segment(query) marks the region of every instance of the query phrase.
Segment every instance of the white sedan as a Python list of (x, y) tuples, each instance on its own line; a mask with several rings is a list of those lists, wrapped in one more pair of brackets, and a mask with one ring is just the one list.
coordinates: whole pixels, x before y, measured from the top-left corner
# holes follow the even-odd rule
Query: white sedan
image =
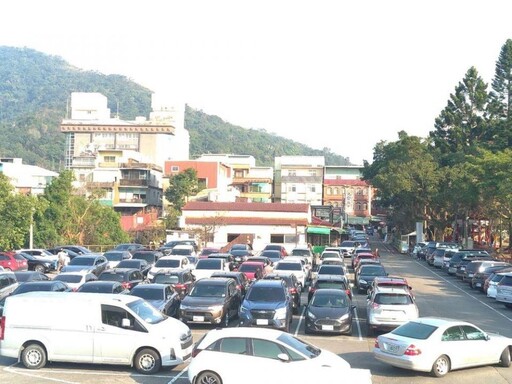
[(317, 382), (321, 377), (321, 382), (338, 382), (360, 384), (371, 383), (371, 374), (369, 370), (351, 368), (348, 362), (334, 353), (314, 346), (299, 339), (288, 333), (274, 329), (261, 328), (232, 327), (212, 330), (205, 334), (196, 344), (192, 353), (192, 359), (188, 367), (188, 380), (193, 384), (209, 383), (214, 384), (258, 384), (268, 379), (267, 373), (271, 375), (270, 383), (294, 383)]
[(418, 371), (429, 372), (436, 377), (443, 377), (451, 370), (494, 364), (499, 364), (504, 367), (509, 367), (511, 363), (511, 355), (512, 339), (501, 335), (487, 333), (469, 322), (442, 318), (425, 317), (410, 321), (390, 332), (376, 337), (373, 356), (378, 360), (396, 367)]

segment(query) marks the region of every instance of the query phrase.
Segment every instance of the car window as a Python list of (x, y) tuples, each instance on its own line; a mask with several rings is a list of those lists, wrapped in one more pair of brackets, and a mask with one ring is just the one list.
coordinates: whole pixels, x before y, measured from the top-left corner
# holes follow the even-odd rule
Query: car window
[(465, 340), (464, 335), (460, 327), (456, 326), (454, 327), (450, 327), (443, 333), (441, 341), (452, 341)]
[(220, 352), (238, 354), (247, 354), (247, 338), (228, 337), (221, 340), (218, 347)]
[(256, 357), (274, 359), (278, 360), (278, 355), (283, 352), (279, 344), (267, 340), (257, 339), (252, 339), (253, 351), (253, 355)]
[(377, 294), (375, 297), (374, 302), (378, 304), (387, 305), (403, 305), (412, 304), (412, 300), (410, 296), (408, 295), (400, 294), (387, 293), (383, 294)]
[(486, 336), (483, 332), (476, 328), (472, 326), (467, 325), (463, 325), (462, 328), (468, 340), (486, 340)]
[(431, 325), (419, 323), (417, 322), (411, 321), (406, 323), (391, 331), (392, 334), (420, 340), (425, 340), (429, 338), (432, 334), (432, 333), (436, 331), (437, 327)]

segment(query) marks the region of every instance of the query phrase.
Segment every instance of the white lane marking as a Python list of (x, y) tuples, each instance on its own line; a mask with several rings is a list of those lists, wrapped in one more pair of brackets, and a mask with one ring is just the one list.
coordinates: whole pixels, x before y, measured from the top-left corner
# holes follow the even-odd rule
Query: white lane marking
[[(59, 379), (54, 378), (50, 378), (34, 374), (28, 373), (24, 371), (18, 370), (13, 368), (17, 363), (14, 364), (3, 368), (3, 370), (12, 374), (16, 374), (22, 376), (34, 378), (38, 380), (43, 380), (62, 383), (69, 384), (80, 384), (76, 382)], [(53, 370), (49, 373), (53, 373), (54, 371)]]
[(448, 280), (443, 277), (436, 272), (425, 266), (418, 261), (414, 261), (423, 268), (427, 270), (439, 278), (466, 295), (472, 298), (481, 304), (508, 320), (512, 322), (512, 319), (507, 316), (486, 303), (482, 301), (473, 295), (469, 293), (455, 284)]
[[(359, 341), (363, 341), (363, 340), (360, 323), (357, 311), (357, 304), (354, 310), (354, 316), (356, 323), (358, 335), (358, 339)], [(354, 296), (351, 286), (350, 288), (351, 296), (354, 297)]]
[(173, 377), (171, 381), (168, 382), (168, 384), (170, 384), (174, 383), (179, 379), (180, 379), (182, 375), (183, 375), (187, 372), (188, 368), (189, 367), (185, 367), (182, 371), (180, 371), (177, 375)]
[(300, 316), (299, 315), (299, 320), (295, 330), (294, 335), (295, 336), (297, 337), (302, 323), (302, 321), (304, 317), (307, 305), (305, 305), (302, 310), (302, 312)]

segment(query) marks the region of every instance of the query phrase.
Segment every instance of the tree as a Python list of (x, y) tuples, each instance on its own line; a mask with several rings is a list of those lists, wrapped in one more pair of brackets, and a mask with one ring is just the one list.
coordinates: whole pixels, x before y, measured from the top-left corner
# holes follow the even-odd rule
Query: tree
[(198, 184), (197, 173), (195, 169), (189, 168), (176, 175), (170, 177), (168, 189), (165, 192), (165, 197), (171, 204), (173, 208), (181, 214), (181, 210), (187, 201), (188, 197), (196, 195), (198, 191)]

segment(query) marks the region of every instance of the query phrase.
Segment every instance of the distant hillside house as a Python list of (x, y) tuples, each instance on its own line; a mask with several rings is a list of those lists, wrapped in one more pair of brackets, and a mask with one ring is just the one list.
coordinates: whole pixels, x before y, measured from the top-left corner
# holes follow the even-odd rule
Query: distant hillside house
[(16, 192), (28, 195), (38, 195), (43, 193), (45, 189), (51, 182), (54, 178), (58, 177), (58, 173), (36, 166), (23, 164), (21, 158), (2, 158), (0, 161), (0, 172), (7, 176)]
[(266, 244), (273, 243), (283, 244), (289, 250), (300, 244), (305, 244), (306, 229), (311, 219), (310, 204), (239, 202), (234, 203), (214, 202), (202, 202), (194, 201), (186, 204), (182, 210), (182, 229), (199, 231), (206, 240), (204, 246), (222, 247), (231, 242), (242, 242), (246, 239), (251, 239), (254, 250), (261, 250)]

